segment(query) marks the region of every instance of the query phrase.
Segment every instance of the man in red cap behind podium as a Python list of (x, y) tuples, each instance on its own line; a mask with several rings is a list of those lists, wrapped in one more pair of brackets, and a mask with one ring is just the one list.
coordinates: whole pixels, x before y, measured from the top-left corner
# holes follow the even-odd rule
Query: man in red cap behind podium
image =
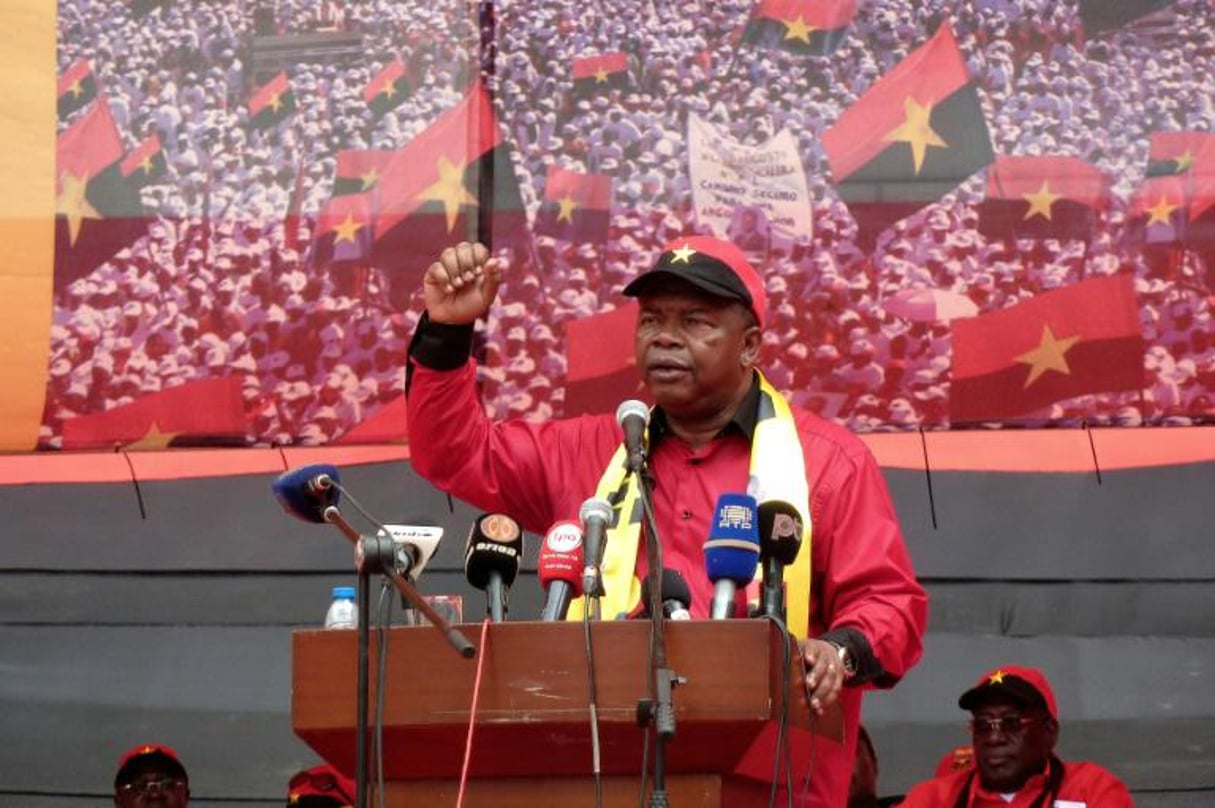
[(958, 806), (965, 808), (1018, 808), (1064, 806), (1095, 808), (1131, 808), (1134, 804), (1125, 785), (1107, 770), (1091, 762), (1062, 762), (1054, 753), (1060, 729), (1055, 695), (1042, 672), (1034, 668), (1008, 665), (989, 671), (958, 699), (960, 708), (972, 711), (970, 723), (974, 753), (973, 765), (952, 771), (915, 786), (908, 794), (901, 808), (934, 808)]
[(114, 801), (117, 808), (182, 808), (188, 805), (190, 793), (187, 773), (177, 754), (171, 747), (161, 744), (143, 744), (128, 750), (120, 759), (114, 781), (115, 793)]

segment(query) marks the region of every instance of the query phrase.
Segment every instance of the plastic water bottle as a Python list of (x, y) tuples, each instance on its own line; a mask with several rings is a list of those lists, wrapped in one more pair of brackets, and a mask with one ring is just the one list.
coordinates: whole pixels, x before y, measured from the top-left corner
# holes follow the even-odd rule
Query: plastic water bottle
[(357, 627), (358, 613), (355, 601), (356, 589), (351, 586), (334, 586), (332, 590), (332, 601), (328, 609), (324, 623), (325, 629), (351, 629)]

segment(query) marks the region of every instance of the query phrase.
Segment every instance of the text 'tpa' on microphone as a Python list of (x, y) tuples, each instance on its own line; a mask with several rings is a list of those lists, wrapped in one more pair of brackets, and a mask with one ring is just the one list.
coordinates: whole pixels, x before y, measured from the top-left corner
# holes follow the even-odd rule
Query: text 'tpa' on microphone
[(749, 495), (737, 493), (724, 493), (719, 496), (714, 511), (708, 538), (703, 547), (707, 577), (715, 586), (709, 615), (713, 619), (727, 619), (735, 616), (735, 595), (740, 587), (745, 588), (754, 578), (759, 561), (760, 547), (756, 498)]
[(763, 579), (761, 591), (760, 614), (785, 619), (784, 585), (783, 578), (784, 568), (796, 560), (802, 544), (803, 523), (797, 509), (789, 503), (777, 500), (769, 500), (758, 504), (758, 519), (760, 554), (763, 571)]
[(325, 510), (332, 506), (336, 506), (340, 498), (340, 492), (336, 484), (341, 480), (337, 467), (330, 464), (313, 464), (283, 472), (272, 483), (273, 495), (285, 512), (304, 521), (312, 523), (326, 523)]
[(616, 418), (622, 430), (627, 457), (626, 464), (628, 469), (633, 472), (639, 471), (646, 461), (645, 435), (649, 419), (649, 408), (640, 400), (632, 399), (623, 402), (617, 407)]
[(518, 523), (512, 518), (503, 514), (483, 514), (476, 519), (468, 535), (465, 554), (465, 571), (468, 582), (474, 587), (485, 591), (487, 596), (487, 610), (492, 622), (502, 622), (505, 618), (507, 603), (507, 593), (518, 572), (522, 547), (522, 534)]
[[(678, 570), (671, 568), (664, 568), (662, 572), (659, 598), (664, 616), (672, 620), (691, 620), (692, 595), (690, 588), (683, 576)], [(648, 576), (641, 581), (641, 600), (642, 606), (641, 617), (649, 617), (649, 580)]]
[(606, 499), (595, 497), (585, 500), (579, 511), (579, 518), (583, 527), (585, 561), (582, 584), (583, 593), (589, 598), (597, 598), (604, 594), (602, 586), (601, 569), (608, 530), (611, 524), (613, 514), (611, 505)]
[(547, 596), (540, 617), (541, 621), (556, 621), (565, 619), (571, 600), (582, 595), (581, 575), (584, 564), (583, 535), (581, 525), (571, 520), (563, 520), (554, 524), (546, 533), (540, 548), (537, 567), (538, 578)]

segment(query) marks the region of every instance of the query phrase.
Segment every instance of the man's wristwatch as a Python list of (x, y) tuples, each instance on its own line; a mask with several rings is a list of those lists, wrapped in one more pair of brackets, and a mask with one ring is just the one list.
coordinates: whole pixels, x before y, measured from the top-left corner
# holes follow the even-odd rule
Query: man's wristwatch
[(851, 679), (856, 675), (857, 671), (856, 661), (847, 647), (839, 643), (832, 641), (828, 641), (831, 646), (836, 649), (844, 675), (846, 681)]

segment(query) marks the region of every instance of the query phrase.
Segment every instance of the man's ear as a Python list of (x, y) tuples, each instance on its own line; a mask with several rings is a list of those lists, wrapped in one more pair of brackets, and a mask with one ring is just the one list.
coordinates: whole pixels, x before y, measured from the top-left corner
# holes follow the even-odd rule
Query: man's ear
[(743, 336), (743, 342), (740, 354), (740, 364), (744, 367), (752, 367), (757, 363), (762, 345), (762, 332), (758, 326), (752, 324), (746, 326)]

